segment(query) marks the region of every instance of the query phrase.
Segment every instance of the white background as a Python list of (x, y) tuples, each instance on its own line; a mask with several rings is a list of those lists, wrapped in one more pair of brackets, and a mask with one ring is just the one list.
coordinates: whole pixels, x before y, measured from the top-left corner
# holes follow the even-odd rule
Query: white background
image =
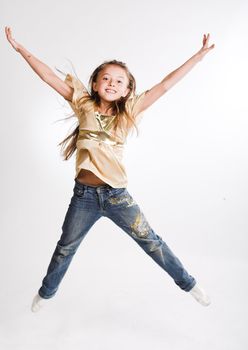
[[(242, 350), (248, 347), (248, 338), (245, 326), (247, 322), (247, 177), (248, 173), (247, 150), (248, 119), (247, 94), (247, 24), (248, 8), (246, 0), (136, 1), (8, 1), (1, 0), (1, 32), (0, 36), (1, 56), (1, 232), (0, 349), (94, 350), (131, 349), (181, 349)], [(93, 70), (105, 60), (116, 59), (124, 61), (136, 78), (138, 93), (150, 88), (188, 59), (201, 48), (203, 33), (210, 33), (210, 43), (216, 45), (191, 72), (145, 112), (140, 125), (140, 136), (129, 138), (124, 158), (129, 180), (128, 189), (143, 210), (151, 226), (166, 241), (188, 270), (211, 295), (212, 304), (206, 308), (197, 303), (189, 294), (180, 290), (173, 281), (131, 238), (108, 219), (101, 218), (86, 236), (73, 260), (56, 296), (36, 315), (30, 311), (31, 301), (41, 284), (53, 251), (61, 233), (61, 227), (72, 194), (75, 157), (66, 162), (60, 156), (58, 143), (74, 128), (75, 119), (58, 123), (70, 110), (66, 101), (39, 78), (22, 57), (11, 46), (5, 38), (4, 26), (10, 26), (15, 39), (55, 71), (54, 66), (72, 72), (68, 60), (72, 61), (79, 77), (86, 85)]]

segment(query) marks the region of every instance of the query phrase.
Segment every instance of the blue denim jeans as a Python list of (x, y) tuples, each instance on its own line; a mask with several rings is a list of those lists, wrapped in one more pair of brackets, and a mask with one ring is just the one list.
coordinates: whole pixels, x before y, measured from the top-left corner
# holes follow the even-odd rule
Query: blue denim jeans
[(171, 276), (176, 284), (183, 290), (187, 292), (193, 288), (197, 281), (187, 272), (182, 264), (159, 235), (154, 232), (141, 209), (129, 193), (127, 188), (114, 188), (107, 184), (99, 186), (89, 186), (81, 183), (75, 178), (74, 183), (73, 193), (62, 227), (62, 234), (57, 244), (41, 286), (39, 290), (39, 295), (44, 298), (48, 299), (54, 296), (70, 264), (72, 259), (80, 244), (94, 223), (103, 216), (110, 219), (127, 233), (149, 256)]

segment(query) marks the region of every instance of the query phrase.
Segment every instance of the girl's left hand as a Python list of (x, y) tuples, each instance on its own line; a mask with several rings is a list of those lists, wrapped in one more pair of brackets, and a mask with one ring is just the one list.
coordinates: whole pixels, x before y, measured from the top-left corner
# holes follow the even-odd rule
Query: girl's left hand
[(201, 60), (205, 55), (207, 53), (215, 47), (215, 44), (212, 44), (209, 48), (208, 45), (210, 35), (209, 32), (206, 36), (204, 33), (203, 40), (203, 44), (202, 48), (198, 51), (198, 55), (200, 56)]

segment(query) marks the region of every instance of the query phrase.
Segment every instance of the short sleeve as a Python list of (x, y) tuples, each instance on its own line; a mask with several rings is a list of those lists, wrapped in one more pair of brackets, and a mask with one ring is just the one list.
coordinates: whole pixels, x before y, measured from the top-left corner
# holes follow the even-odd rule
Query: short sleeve
[(127, 100), (126, 104), (126, 108), (129, 114), (130, 113), (135, 119), (138, 123), (143, 115), (143, 111), (141, 112), (139, 112), (140, 108), (142, 105), (145, 95), (148, 90), (147, 90), (139, 94), (135, 95), (131, 98)]
[(73, 88), (73, 92), (72, 101), (69, 101), (67, 100), (74, 112), (77, 113), (80, 109), (80, 100), (87, 95), (89, 95), (87, 90), (82, 82), (76, 77), (70, 74), (66, 74), (66, 76), (64, 80), (65, 83), (72, 88)]

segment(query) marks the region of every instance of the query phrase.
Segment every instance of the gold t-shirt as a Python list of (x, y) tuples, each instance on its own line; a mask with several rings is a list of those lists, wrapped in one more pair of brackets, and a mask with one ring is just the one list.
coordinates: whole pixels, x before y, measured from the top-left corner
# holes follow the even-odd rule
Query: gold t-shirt
[[(79, 100), (88, 93), (82, 82), (77, 77), (67, 73), (64, 82), (74, 89), (72, 98), (72, 102), (67, 100), (78, 119), (79, 123), (79, 133), (76, 144), (76, 169), (75, 179), (82, 168), (89, 170), (105, 182), (115, 188), (120, 188), (127, 187), (128, 180), (125, 168), (122, 162), (124, 146), (126, 139), (126, 133), (118, 127), (118, 132), (112, 133), (112, 126), (115, 116), (110, 116), (99, 114), (95, 109), (94, 101), (87, 101), (84, 108), (80, 107)], [(142, 113), (138, 113), (138, 109), (144, 98), (146, 90), (142, 94), (135, 95), (127, 100), (126, 105), (127, 110), (135, 117), (137, 124)]]

